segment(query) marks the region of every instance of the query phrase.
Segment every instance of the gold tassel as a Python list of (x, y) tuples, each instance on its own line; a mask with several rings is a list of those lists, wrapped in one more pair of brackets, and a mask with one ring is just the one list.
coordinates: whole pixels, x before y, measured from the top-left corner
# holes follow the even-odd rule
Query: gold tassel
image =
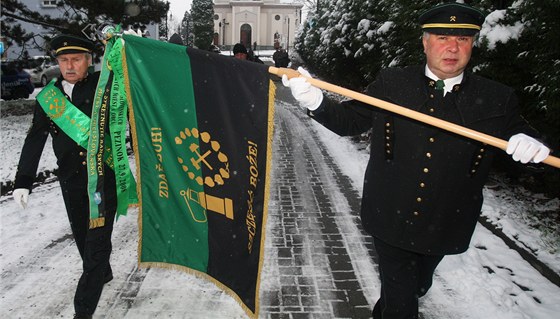
[(94, 219), (90, 219), (89, 225), (89, 229), (92, 229), (102, 227), (105, 225), (105, 217), (101, 217)]

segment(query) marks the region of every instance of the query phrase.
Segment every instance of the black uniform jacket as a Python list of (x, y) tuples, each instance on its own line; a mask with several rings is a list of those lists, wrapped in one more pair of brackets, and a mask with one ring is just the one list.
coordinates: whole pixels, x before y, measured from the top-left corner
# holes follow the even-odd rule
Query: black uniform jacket
[[(318, 110), (309, 113), (313, 118), (334, 132), (342, 136), (359, 134), (372, 129), (370, 155), (364, 182), (361, 215), (362, 224), (369, 233), (387, 243), (407, 250), (430, 255), (457, 254), (467, 249), (483, 203), (482, 190), (488, 175), (493, 154), (497, 150), (478, 142), (390, 112), (352, 100), (340, 103), (325, 98)], [(462, 83), (445, 96), (434, 90), (434, 82), (425, 76), (423, 65), (401, 69), (393, 68), (382, 71), (377, 78), (367, 89), (368, 95), (494, 136), (505, 139), (518, 132), (535, 134), (518, 113), (517, 100), (512, 89), (496, 82), (471, 74), (465, 74)]]
[[(36, 102), (32, 125), (25, 140), (20, 159), (14, 187), (31, 189), (35, 177), (42, 152), (49, 134), (51, 135), (54, 152), (57, 159), (59, 181), (64, 181), (75, 178), (77, 183), (87, 183), (87, 163), (86, 150), (75, 142), (67, 135), (53, 122), (48, 117), (38, 102)], [(99, 72), (88, 75), (85, 79), (75, 84), (72, 94), (71, 102), (78, 108), (87, 115), (91, 116), (93, 102), (96, 88), (99, 77)], [(64, 93), (60, 78), (55, 85)]]

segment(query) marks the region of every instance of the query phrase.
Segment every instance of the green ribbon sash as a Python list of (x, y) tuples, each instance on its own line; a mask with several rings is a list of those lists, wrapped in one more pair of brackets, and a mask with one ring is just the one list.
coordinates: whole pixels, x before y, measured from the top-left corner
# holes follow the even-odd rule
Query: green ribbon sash
[[(60, 89), (55, 86), (56, 79), (54, 79), (36, 96), (37, 100), (49, 118), (66, 134), (79, 145), (85, 149), (89, 150), (91, 123), (91, 118), (74, 105), (65, 96)], [(100, 163), (106, 164), (115, 171), (117, 183), (126, 183), (125, 187), (117, 187), (117, 198), (118, 202), (117, 213), (117, 218), (121, 215), (126, 215), (126, 211), (129, 204), (137, 204), (138, 200), (136, 194), (136, 184), (128, 165), (128, 159), (124, 142), (124, 137), (120, 138), (126, 134), (126, 126), (120, 125), (114, 131), (119, 138), (114, 137), (109, 134), (103, 134), (103, 145), (110, 143), (116, 148), (104, 147), (98, 154), (102, 154), (102, 156), (96, 156)], [(104, 208), (100, 211), (97, 207), (102, 203), (101, 193), (97, 191), (97, 187), (95, 187), (96, 191), (90, 194), (90, 228), (100, 227), (104, 225)], [(91, 189), (91, 185), (97, 185), (99, 181), (97, 180), (90, 184), (92, 175), (88, 175), (88, 188)], [(118, 157), (118, 166), (116, 170), (114, 160)], [(99, 165), (102, 171), (105, 165)], [(122, 118), (117, 113), (116, 119)], [(126, 119), (126, 110), (123, 117)]]
[(70, 102), (65, 96), (54, 84), (57, 79), (53, 79), (44, 89), (40, 91), (36, 98), (40, 105), (47, 115), (58, 127), (78, 144), (84, 148), (87, 148), (89, 136), (90, 124), (90, 117), (88, 116)]
[(111, 65), (111, 56), (122, 50), (122, 42), (112, 39), (107, 42), (100, 78), (96, 90), (90, 125), (90, 136), (87, 147), (88, 153), (88, 190), (90, 201), (90, 228), (100, 227), (104, 225), (106, 216), (105, 195), (103, 191), (104, 177), (103, 153), (109, 152), (113, 163), (112, 168), (115, 172), (117, 204), (116, 216), (126, 215), (128, 206), (139, 203), (136, 191), (136, 183), (130, 169), (125, 143), (126, 131), (127, 105), (126, 95), (123, 84), (115, 79), (114, 69)]
[[(59, 88), (55, 86), (56, 79), (53, 79), (50, 83), (45, 86), (36, 97), (37, 100), (49, 118), (66, 134), (79, 145), (85, 149), (88, 147), (91, 120), (89, 116), (84, 113), (69, 101)], [(110, 152), (105, 152), (103, 157), (104, 161), (109, 167), (113, 168), (113, 160)]]

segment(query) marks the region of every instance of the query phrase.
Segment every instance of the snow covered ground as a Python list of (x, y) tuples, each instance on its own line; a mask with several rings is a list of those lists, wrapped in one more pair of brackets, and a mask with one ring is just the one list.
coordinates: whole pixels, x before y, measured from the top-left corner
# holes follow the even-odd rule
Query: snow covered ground
[[(437, 308), (449, 310), (460, 318), (499, 318), (548, 319), (557, 318), (560, 311), (560, 288), (547, 280), (500, 240), (479, 224), (469, 250), (464, 254), (446, 257), (436, 271), (434, 286), (422, 301), (421, 308)], [(6, 273), (5, 269), (19, 263), (24, 264), (33, 260), (44, 258), (55, 252), (31, 249), (33, 242), (48, 242), (57, 238), (56, 234), (64, 234), (68, 231), (57, 183), (44, 185), (31, 195), (28, 209), (22, 212), (8, 195), (0, 197), (0, 245), (1, 265), (0, 290), (4, 290), (6, 283), (13, 284), (8, 280), (19, 274)], [(528, 194), (525, 190), (507, 188), (507, 184), (495, 189), (486, 189), (483, 214), (502, 227), (504, 232), (529, 247), (538, 258), (560, 273), (560, 261), (558, 228), (551, 233), (542, 232), (530, 226), (534, 222), (523, 212), (530, 211), (536, 215), (560, 209), (560, 199), (547, 199), (539, 194)], [(128, 318), (150, 318), (160, 309), (176, 309), (176, 314), (183, 313), (182, 318), (243, 318), (243, 312), (238, 305), (210, 284), (192, 276), (171, 271), (155, 270), (158, 280), (148, 279), (140, 292), (154, 287), (164, 288), (169, 294), (152, 298), (133, 314), (128, 312)], [(44, 281), (50, 289), (36, 290), (33, 285), (23, 285), (0, 298), (0, 318), (34, 318), (32, 308), (45, 306), (47, 300), (57, 294), (66, 294), (67, 298), (60, 301), (69, 305), (66, 314), (71, 312), (71, 297), (79, 271), (79, 258), (69, 239), (68, 250), (59, 251), (61, 263), (48, 265), (43, 269), (34, 269), (19, 277), (30, 283)], [(312, 132), (327, 146), (332, 156), (341, 164), (340, 168), (352, 181), (355, 188), (361, 193), (363, 174), (368, 156), (361, 146), (331, 133), (315, 123)], [(32, 115), (8, 116), (3, 115), (0, 124), (0, 181), (13, 181), (23, 141)], [(136, 266), (136, 243), (128, 236), (125, 244), (117, 246), (113, 263), (113, 269), (128, 269)], [(135, 211), (117, 223), (115, 233), (135, 234)], [(44, 151), (39, 170), (53, 170), (57, 165), (49, 142)], [(222, 302), (215, 309), (204, 311), (194, 300), (201, 298), (207, 301), (213, 298)], [(116, 309), (110, 309), (105, 312), (106, 318), (120, 318)], [(269, 285), (270, 273), (265, 269), (261, 285)], [(277, 108), (296, 108), (296, 106), (277, 101)], [(59, 313), (53, 313), (51, 317), (65, 317)], [(371, 293), (378, 294), (378, 286)], [(141, 316), (142, 308), (148, 313)], [(526, 194), (521, 200), (519, 192)], [(101, 304), (109, 302), (102, 298)]]

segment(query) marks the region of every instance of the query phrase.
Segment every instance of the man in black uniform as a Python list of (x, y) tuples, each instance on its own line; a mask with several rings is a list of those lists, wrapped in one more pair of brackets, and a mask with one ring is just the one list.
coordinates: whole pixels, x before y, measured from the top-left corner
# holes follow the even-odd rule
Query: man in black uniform
[(246, 48), (242, 43), (238, 43), (236, 44), (235, 44), (232, 51), (235, 58), (243, 60), (247, 60), (248, 53)]
[(94, 99), (94, 95), (99, 77), (99, 72), (91, 74), (87, 70), (92, 64), (92, 52), (94, 44), (86, 39), (69, 35), (59, 35), (52, 40), (51, 45), (57, 58), (62, 77), (44, 88), (38, 96), (31, 127), (25, 140), (18, 166), (14, 188), (13, 197), (22, 208), (26, 207), (41, 155), (48, 136), (50, 133), (58, 167), (58, 177), (71, 229), (83, 263), (83, 271), (74, 296), (75, 318), (91, 318), (97, 306), (104, 284), (113, 278), (109, 261), (112, 248), (111, 236), (116, 208), (115, 177), (112, 170), (106, 166), (105, 184), (106, 206), (105, 226), (89, 229), (89, 209), (86, 150), (83, 143), (87, 143), (87, 134), (75, 124), (81, 121), (87, 129)]
[(283, 49), (280, 45), (276, 50), (273, 55), (273, 59), (275, 63), (275, 67), (288, 67), (290, 60), (289, 56), (286, 50)]
[[(434, 270), (445, 255), (462, 253), (468, 248), (483, 202), (482, 190), (490, 170), (491, 161), (497, 150), (480, 143), (417, 121), (352, 100), (340, 103), (324, 98), (320, 89), (311, 86), (304, 77), (288, 79), (283, 76), (284, 85), (289, 86), (295, 98), (307, 108), (311, 117), (339, 135), (355, 135), (371, 130), (371, 154), (365, 174), (361, 212), (361, 220), (364, 227), (373, 237), (379, 260), (381, 295), (373, 310), (373, 318), (418, 318), (418, 300), (431, 287)], [(480, 77), (465, 70), (470, 58), (476, 35), (480, 30), (485, 17), (479, 10), (460, 3), (446, 3), (429, 9), (420, 16), (419, 21), (424, 31), (422, 41), (426, 58), (426, 65), (382, 70), (367, 90), (368, 95), (494, 136), (508, 139), (507, 152), (517, 161), (538, 163), (548, 156), (549, 148), (527, 134), (535, 134), (519, 114), (517, 102), (513, 89), (499, 83)], [(308, 72), (300, 68), (300, 73), (309, 77)]]

